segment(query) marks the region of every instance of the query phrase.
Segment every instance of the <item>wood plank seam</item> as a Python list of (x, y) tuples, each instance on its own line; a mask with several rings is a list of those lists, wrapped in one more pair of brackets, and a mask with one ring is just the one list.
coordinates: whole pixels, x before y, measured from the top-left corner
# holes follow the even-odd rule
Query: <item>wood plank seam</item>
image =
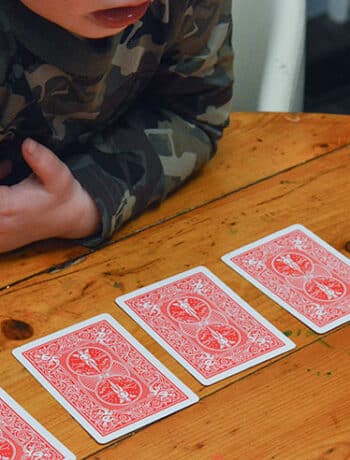
[[(285, 354), (275, 358), (260, 365), (251, 372), (239, 378), (234, 381), (227, 384), (221, 387), (217, 390), (202, 397), (200, 395), (200, 402), (212, 397), (216, 394), (233, 385), (244, 380), (253, 376), (278, 362), (288, 359), (290, 356), (302, 351), (310, 346), (314, 346), (317, 342), (322, 343), (326, 340), (325, 339), (337, 333), (341, 330), (350, 326), (347, 324), (345, 324), (325, 334), (320, 337), (315, 334), (315, 341), (309, 343), (294, 349)], [(127, 435), (105, 446), (101, 446), (101, 448), (82, 458), (82, 460), (88, 460), (106, 450), (112, 448), (122, 441), (142, 431), (146, 426)], [(333, 347), (326, 343), (324, 345), (333, 350)]]
[[(41, 275), (46, 274), (58, 273), (83, 261), (90, 255), (105, 248), (111, 247), (113, 245), (126, 240), (138, 234), (163, 224), (190, 213), (194, 211), (232, 195), (233, 195), (286, 173), (313, 162), (329, 156), (339, 153), (348, 148), (350, 144), (336, 148), (335, 149), (321, 154), (316, 157), (307, 160), (260, 179), (251, 183), (238, 188), (195, 206), (186, 209), (176, 213), (174, 215), (161, 219), (153, 223), (140, 228), (119, 238), (106, 242), (97, 248), (88, 250), (75, 258), (69, 259), (57, 265), (54, 265), (44, 270), (33, 273), (29, 276), (15, 281), (4, 286), (0, 286), (0, 292), (20, 284)], [(294, 189), (286, 193), (291, 193), (296, 189)], [(298, 186), (302, 188), (305, 184)], [(275, 197), (276, 199), (281, 197)]]

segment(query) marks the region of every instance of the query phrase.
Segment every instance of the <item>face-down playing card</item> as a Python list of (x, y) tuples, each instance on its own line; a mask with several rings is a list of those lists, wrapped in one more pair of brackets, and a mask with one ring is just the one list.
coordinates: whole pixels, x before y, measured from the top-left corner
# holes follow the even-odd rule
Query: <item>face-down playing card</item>
[(103, 314), (15, 349), (13, 353), (16, 357), (78, 422), (100, 443), (108, 442), (188, 406), (198, 401), (198, 397), (173, 375), (109, 315)]
[(29, 460), (33, 459), (52, 460), (74, 460), (76, 457), (67, 449), (62, 444), (31, 416), (2, 389), (0, 389), (0, 460)]
[(350, 320), (350, 260), (345, 257), (303, 226), (299, 225), (293, 225), (223, 256), (223, 261), (279, 304), (317, 333), (324, 333)]
[(117, 298), (117, 303), (196, 378), (204, 385), (209, 385), (292, 349), (295, 345), (209, 271), (204, 267), (198, 267)]

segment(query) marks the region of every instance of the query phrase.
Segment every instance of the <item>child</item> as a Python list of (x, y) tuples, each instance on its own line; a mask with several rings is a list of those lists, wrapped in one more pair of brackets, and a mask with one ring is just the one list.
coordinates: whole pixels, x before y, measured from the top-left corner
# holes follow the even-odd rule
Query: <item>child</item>
[(0, 27), (0, 252), (8, 251), (38, 240), (54, 237), (78, 239), (87, 246), (97, 245), (107, 238), (128, 219), (139, 214), (150, 204), (159, 202), (212, 157), (229, 117), (232, 91), (231, 0), (28, 0), (1, 0)]

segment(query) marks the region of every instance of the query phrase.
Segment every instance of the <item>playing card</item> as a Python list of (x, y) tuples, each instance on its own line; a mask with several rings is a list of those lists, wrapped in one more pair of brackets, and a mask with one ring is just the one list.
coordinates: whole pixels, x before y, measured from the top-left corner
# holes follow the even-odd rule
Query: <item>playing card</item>
[(117, 298), (116, 302), (196, 378), (204, 385), (209, 385), (289, 350), (296, 346), (209, 271), (204, 267), (198, 267), (183, 273)]
[(350, 320), (350, 260), (345, 257), (303, 226), (299, 225), (294, 225), (289, 227), (225, 255), (221, 259), (266, 294), (312, 329), (318, 333), (324, 333)]
[(173, 375), (109, 315), (103, 314), (15, 349), (13, 354), (33, 375), (99, 443), (106, 443), (132, 431), (190, 405), (197, 401), (198, 397)]
[(0, 460), (30, 460), (34, 459), (51, 460), (72, 460), (77, 458), (69, 451), (55, 438), (34, 419), (20, 406), (2, 389), (0, 389)]

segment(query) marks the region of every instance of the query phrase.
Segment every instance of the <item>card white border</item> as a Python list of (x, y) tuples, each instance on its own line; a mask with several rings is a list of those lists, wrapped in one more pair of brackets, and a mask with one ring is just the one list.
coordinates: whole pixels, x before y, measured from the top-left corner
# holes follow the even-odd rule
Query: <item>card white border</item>
[[(208, 269), (202, 265), (165, 279), (116, 298), (115, 302), (172, 356), (189, 372), (201, 383), (206, 386), (210, 385), (270, 359), (294, 348), (296, 345), (267, 320), (249, 305), (218, 278)], [(126, 301), (130, 299), (184, 278), (197, 273), (203, 273), (244, 309), (279, 338), (285, 345), (278, 349), (240, 365), (216, 375), (208, 379), (204, 377), (175, 350), (127, 305)]]
[[(98, 443), (104, 444), (117, 439), (144, 426), (161, 419), (195, 403), (199, 400), (198, 396), (194, 393), (182, 382), (161, 363), (109, 314), (104, 313), (61, 330), (14, 349), (12, 353), (23, 365), (41, 384), (73, 417)], [(181, 390), (184, 392), (188, 399), (171, 407), (143, 419), (105, 436), (101, 436), (93, 426), (89, 424), (79, 412), (67, 401), (60, 394), (31, 364), (23, 355), (24, 352), (38, 346), (92, 324), (102, 320), (106, 320), (149, 361)]]
[(66, 460), (75, 460), (76, 456), (70, 451), (55, 437), (48, 431), (35, 419), (21, 406), (2, 388), (0, 388), (0, 398), (4, 400), (17, 414), (27, 422), (34, 431), (38, 432), (41, 436), (64, 456)]
[(229, 259), (242, 253), (255, 248), (260, 245), (271, 241), (295, 230), (300, 230), (342, 261), (346, 264), (350, 266), (350, 260), (301, 224), (295, 224), (269, 235), (222, 256), (222, 261), (237, 272), (279, 305), (285, 309), (290, 313), (317, 333), (322, 334), (331, 330), (346, 322), (350, 321), (350, 314), (334, 321), (322, 327), (316, 325), (301, 313), (296, 310), (282, 299), (272, 292), (253, 277), (247, 273)]

